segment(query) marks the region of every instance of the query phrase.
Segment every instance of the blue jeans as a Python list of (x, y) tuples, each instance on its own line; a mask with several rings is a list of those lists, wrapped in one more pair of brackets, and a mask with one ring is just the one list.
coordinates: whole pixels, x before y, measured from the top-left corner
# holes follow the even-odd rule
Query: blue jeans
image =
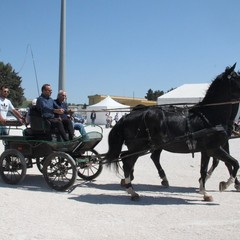
[(86, 132), (84, 127), (83, 124), (79, 123), (74, 123), (74, 129), (79, 131), (82, 136), (86, 135)]

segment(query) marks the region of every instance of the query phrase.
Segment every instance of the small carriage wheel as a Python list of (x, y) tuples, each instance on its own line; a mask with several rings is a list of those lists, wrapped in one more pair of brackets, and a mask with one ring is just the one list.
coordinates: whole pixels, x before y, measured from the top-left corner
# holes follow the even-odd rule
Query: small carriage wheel
[(42, 174), (43, 170), (43, 166), (45, 159), (45, 157), (39, 157), (37, 158), (36, 159), (36, 164), (38, 169)]
[(42, 170), (44, 178), (49, 186), (54, 189), (58, 191), (62, 191), (66, 190), (73, 185), (76, 179), (77, 174), (76, 171), (76, 166), (75, 162), (72, 157), (68, 154), (63, 152), (55, 152), (53, 153), (52, 153), (45, 159)]
[(5, 182), (9, 184), (16, 184), (20, 183), (24, 179), (26, 175), (27, 165), (24, 157), (21, 152), (18, 151), (14, 149), (7, 149), (1, 154), (0, 159), (0, 174), (4, 182)]
[(77, 170), (78, 176), (83, 179), (88, 181), (91, 180), (92, 180), (99, 176), (102, 171), (103, 167), (100, 157), (97, 151), (93, 149), (92, 150), (88, 150), (86, 151), (80, 156), (76, 158)]

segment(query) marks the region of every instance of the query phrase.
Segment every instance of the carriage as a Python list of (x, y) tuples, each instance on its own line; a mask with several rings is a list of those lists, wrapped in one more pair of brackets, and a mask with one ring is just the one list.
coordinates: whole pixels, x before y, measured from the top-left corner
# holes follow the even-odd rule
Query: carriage
[[(79, 136), (70, 141), (64, 142), (59, 142), (56, 132), (52, 131), (47, 134), (46, 129), (40, 119), (35, 119), (35, 123), (39, 126), (35, 128), (33, 132), (31, 128), (22, 128), (20, 123), (15, 121), (10, 121), (6, 123), (10, 130), (13, 129), (19, 130), (23, 132), (23, 134), (13, 135), (1, 135), (0, 138), (4, 145), (4, 150), (0, 157), (0, 176), (2, 177), (3, 181), (9, 184), (17, 184), (24, 180), (28, 168), (32, 168), (35, 163), (39, 170), (43, 175), (46, 182), (51, 188), (60, 191), (66, 190), (73, 185), (78, 175), (81, 178), (85, 180), (92, 180), (99, 176), (103, 168), (99, 154), (94, 148), (102, 139), (102, 128), (96, 125), (93, 131), (89, 131), (85, 137)], [(51, 135), (51, 140), (45, 137), (49, 134)], [(41, 130), (39, 127), (41, 124)]]
[[(240, 190), (240, 183), (237, 178), (237, 174), (239, 167), (238, 161), (229, 154), (229, 149), (228, 140), (231, 132), (229, 128), (236, 116), (239, 107), (240, 91), (240, 73), (234, 71), (236, 64), (231, 67), (227, 67), (224, 72), (217, 76), (208, 89), (203, 100), (186, 111), (172, 110), (172, 106), (156, 106), (150, 107), (144, 110), (136, 109), (116, 123), (111, 130), (108, 137), (108, 144), (109, 148), (107, 153), (101, 155), (95, 152), (94, 147), (102, 140), (102, 133), (89, 133), (87, 139), (80, 138), (67, 142), (60, 142), (35, 139), (36, 134), (26, 134), (20, 137), (14, 136), (2, 136), (1, 138), (5, 144), (5, 150), (0, 157), (0, 174), (5, 182), (17, 183), (23, 179), (26, 173), (27, 166), (32, 164), (32, 159), (36, 159), (36, 162), (46, 181), (51, 188), (58, 190), (65, 190), (71, 186), (75, 180), (77, 170), (79, 176), (87, 180), (93, 179), (99, 175), (102, 169), (102, 164), (115, 164), (117, 171), (119, 166), (119, 160), (122, 160), (122, 168), (124, 172), (124, 184), (128, 192), (133, 200), (138, 199), (139, 195), (134, 190), (131, 183), (133, 179), (134, 166), (139, 156), (147, 153), (151, 153), (151, 157), (159, 172), (160, 177), (166, 184), (167, 180), (165, 173), (160, 164), (160, 154), (164, 150), (176, 153), (190, 153), (201, 152), (201, 165), (200, 192), (204, 194), (204, 199), (209, 201), (213, 198), (205, 191), (205, 182), (209, 177), (208, 164), (211, 156), (215, 161), (222, 160), (227, 167), (230, 175), (229, 179), (225, 182), (223, 181), (219, 183), (219, 190), (224, 191), (233, 183), (235, 183), (235, 188)], [(94, 174), (89, 176), (80, 172), (81, 169), (90, 168), (94, 163), (98, 169)], [(41, 121), (36, 121), (35, 131), (42, 127)], [(123, 144), (127, 146), (127, 151), (122, 151)], [(94, 156), (85, 154), (90, 151)], [(45, 136), (42, 132), (40, 131), (41, 138)], [(211, 173), (217, 165), (211, 170)]]

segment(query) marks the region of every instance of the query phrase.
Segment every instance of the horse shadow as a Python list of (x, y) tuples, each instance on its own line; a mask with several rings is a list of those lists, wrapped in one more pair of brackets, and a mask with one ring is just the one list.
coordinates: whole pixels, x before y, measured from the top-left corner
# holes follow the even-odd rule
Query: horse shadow
[[(134, 190), (139, 193), (140, 197), (139, 200), (133, 201), (130, 200), (130, 195), (127, 195), (125, 188), (120, 187), (120, 185), (116, 183), (104, 184), (95, 183), (95, 181), (88, 182), (84, 181), (80, 181), (79, 183), (74, 185), (69, 191), (70, 192), (74, 191), (75, 188), (83, 186), (86, 187), (105, 191), (105, 193), (86, 194), (82, 194), (77, 196), (72, 196), (68, 198), (80, 202), (84, 202), (92, 204), (106, 204), (129, 205), (210, 205), (214, 206), (219, 204), (213, 202), (209, 202), (203, 201), (202, 195), (198, 194), (196, 188), (189, 187), (185, 187), (173, 186), (169, 188), (165, 188), (158, 185), (142, 184), (134, 184)], [(154, 191), (154, 196), (148, 195)], [(106, 193), (110, 191), (114, 191), (114, 193)]]

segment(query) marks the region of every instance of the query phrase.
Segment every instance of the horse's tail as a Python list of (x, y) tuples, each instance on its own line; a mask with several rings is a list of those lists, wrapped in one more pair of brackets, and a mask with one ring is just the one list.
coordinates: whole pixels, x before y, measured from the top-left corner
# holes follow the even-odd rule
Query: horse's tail
[(108, 138), (108, 144), (109, 148), (107, 153), (106, 153), (105, 157), (109, 166), (114, 163), (115, 163), (116, 170), (118, 170), (118, 161), (122, 148), (123, 142), (124, 144), (123, 131), (123, 125), (124, 117), (122, 117), (113, 127), (110, 132)]

